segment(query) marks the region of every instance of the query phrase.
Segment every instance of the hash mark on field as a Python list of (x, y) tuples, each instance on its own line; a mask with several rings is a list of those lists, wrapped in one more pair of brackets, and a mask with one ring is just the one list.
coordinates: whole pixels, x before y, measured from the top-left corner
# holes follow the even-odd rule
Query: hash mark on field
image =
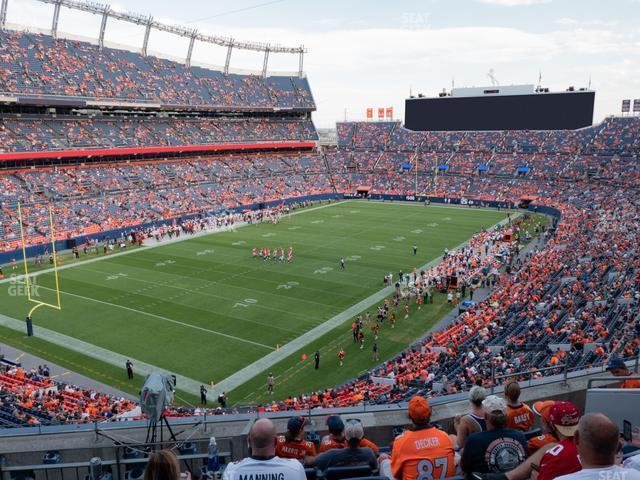
[(411, 233), (418, 234), (424, 233), (422, 229), (414, 229), (416, 230), (412, 230)]
[(163, 267), (169, 265), (175, 264), (176, 262), (172, 260), (166, 260), (163, 262), (159, 262), (154, 265), (157, 267)]
[(351, 214), (355, 214), (360, 213), (360, 210), (350, 210), (349, 213)]
[(214, 250), (210, 249), (205, 249), (207, 250), (203, 250), (196, 253), (197, 256), (202, 256), (215, 253), (214, 252)]
[(238, 241), (236, 241), (231, 244), (234, 246), (238, 246), (245, 245), (246, 243), (246, 241), (242, 240)]
[(315, 269), (314, 274), (325, 274), (334, 269), (331, 267), (323, 267), (319, 269)]
[(277, 286), (277, 289), (290, 289), (292, 288), (300, 285), (299, 282), (294, 281), (290, 281), (285, 284), (281, 284)]
[(341, 218), (345, 215), (339, 214), (335, 215), (333, 215), (332, 218)]
[(375, 245), (370, 247), (370, 250), (376, 251), (380, 251), (386, 248), (384, 245)]
[[(173, 319), (142, 310), (139, 310), (122, 305), (76, 294), (60, 290), (60, 293), (85, 300), (118, 308), (151, 317), (171, 323), (201, 331), (221, 336), (241, 342), (250, 344), (271, 350), (275, 350), (275, 348), (258, 342), (238, 337), (214, 330), (209, 329)], [(55, 291), (54, 289), (42, 286), (40, 287), (51, 291)]]
[(128, 274), (124, 273), (116, 273), (118, 274), (111, 275), (106, 278), (106, 280), (116, 280), (122, 278), (127, 278), (128, 276)]
[(395, 241), (400, 242), (405, 240), (407, 238), (403, 236), (398, 236), (392, 239)]
[(315, 220), (310, 222), (312, 224), (319, 224), (324, 223), (324, 220)]
[(425, 225), (428, 227), (437, 227), (438, 225), (438, 223), (430, 223)]
[(264, 238), (268, 238), (276, 236), (276, 234), (272, 232), (267, 233), (260, 235)]
[(288, 230), (297, 230), (303, 227), (299, 226), (291, 226), (293, 227), (288, 227)]

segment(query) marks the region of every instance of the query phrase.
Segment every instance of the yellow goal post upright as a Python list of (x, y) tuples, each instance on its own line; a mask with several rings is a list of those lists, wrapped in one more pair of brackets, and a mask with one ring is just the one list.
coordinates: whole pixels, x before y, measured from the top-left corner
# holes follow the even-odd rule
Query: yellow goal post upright
[(33, 336), (32, 314), (40, 307), (46, 307), (55, 309), (61, 312), (62, 308), (59, 284), (58, 267), (58, 262), (56, 248), (55, 228), (53, 218), (53, 208), (49, 204), (49, 220), (51, 244), (51, 253), (53, 261), (53, 269), (55, 284), (56, 304), (44, 302), (36, 298), (32, 294), (32, 283), (30, 279), (26, 248), (23, 216), (22, 213), (22, 205), (18, 201), (18, 215), (20, 230), (24, 269), (24, 275), (27, 297), (28, 302), (34, 304), (27, 315), (26, 319), (27, 331), (27, 336)]

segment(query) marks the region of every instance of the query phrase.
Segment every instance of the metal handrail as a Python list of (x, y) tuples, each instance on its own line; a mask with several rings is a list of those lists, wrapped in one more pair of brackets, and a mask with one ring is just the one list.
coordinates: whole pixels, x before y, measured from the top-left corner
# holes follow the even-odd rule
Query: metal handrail
[(618, 377), (614, 376), (608, 377), (598, 377), (589, 379), (587, 387), (588, 389), (592, 389), (592, 383), (600, 381), (604, 382), (605, 381), (610, 383), (615, 382), (620, 382), (626, 380), (640, 380), (640, 376), (636, 375), (637, 376), (632, 376)]

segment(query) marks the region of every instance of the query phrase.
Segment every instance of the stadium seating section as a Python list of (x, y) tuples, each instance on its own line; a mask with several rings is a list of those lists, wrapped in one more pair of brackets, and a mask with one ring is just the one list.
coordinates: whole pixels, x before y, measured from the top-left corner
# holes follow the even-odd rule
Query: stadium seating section
[[(613, 355), (628, 357), (638, 354), (640, 241), (640, 117), (608, 118), (599, 125), (577, 131), (519, 132), (410, 132), (396, 122), (338, 123), (338, 146), (317, 152), (253, 153), (6, 170), (0, 170), (0, 251), (13, 251), (20, 245), (16, 203), (22, 201), (28, 245), (47, 243), (48, 205), (53, 206), (60, 239), (256, 203), (315, 194), (353, 193), (358, 186), (369, 186), (370, 192), (404, 195), (423, 193), (440, 197), (519, 202), (524, 196), (561, 211), (559, 226), (541, 250), (534, 250), (508, 275), (502, 275), (491, 295), (444, 327), (362, 377), (341, 386), (261, 406), (268, 411), (400, 401), (418, 393), (436, 395), (435, 384), (445, 384), (447, 393), (465, 390), (477, 381), (487, 382), (492, 367), (499, 376), (525, 370), (542, 377), (541, 367), (557, 367), (543, 374), (558, 373), (563, 363), (574, 369), (600, 365)], [(259, 116), (260, 109), (315, 109), (306, 78), (228, 75), (155, 58), (42, 35), (0, 31), (0, 93), (126, 100), (140, 102), (253, 110), (255, 115), (246, 117), (90, 116), (0, 115), (0, 153), (154, 146), (173, 146), (318, 139), (315, 128), (304, 112), (278, 117)], [(15, 368), (0, 375), (0, 426), (81, 422), (110, 418), (135, 406), (131, 402), (66, 385)], [(455, 251), (440, 269), (454, 268), (461, 257)], [(490, 241), (483, 232), (471, 240), (471, 249)], [(393, 385), (375, 383), (371, 377), (395, 378)], [(567, 353), (549, 347), (554, 344), (571, 344)], [(491, 366), (489, 351), (497, 348), (501, 353)], [(182, 415), (194, 412), (177, 410), (169, 414)]]
[(188, 68), (178, 63), (150, 56), (146, 57), (127, 51), (103, 48), (87, 43), (63, 39), (54, 39), (50, 36), (20, 32), (0, 31), (0, 93), (31, 95), (39, 96), (46, 95), (99, 100), (114, 100), (168, 105), (263, 109), (286, 108), (314, 109), (315, 105), (306, 79), (297, 77), (274, 76), (265, 78), (247, 75), (225, 75), (221, 72), (197, 67)]

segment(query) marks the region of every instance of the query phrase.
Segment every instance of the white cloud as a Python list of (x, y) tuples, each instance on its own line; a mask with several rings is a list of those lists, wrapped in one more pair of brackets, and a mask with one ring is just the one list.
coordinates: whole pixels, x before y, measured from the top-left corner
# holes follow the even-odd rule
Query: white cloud
[(601, 20), (597, 19), (589, 20), (580, 20), (573, 18), (567, 17), (563, 17), (555, 20), (554, 21), (555, 24), (564, 26), (573, 27), (577, 26), (586, 27), (614, 27), (618, 25), (618, 21), (608, 20)]
[(528, 6), (542, 4), (550, 3), (552, 0), (477, 0), (482, 3), (500, 6), (514, 7), (515, 6)]
[[(488, 84), (486, 73), (491, 67), (502, 84), (536, 83), (541, 69), (544, 85), (555, 90), (562, 90), (569, 86), (586, 86), (590, 77), (596, 91), (596, 120), (619, 110), (620, 98), (636, 98), (640, 89), (640, 30), (622, 30), (611, 27), (604, 21), (579, 21), (568, 17), (551, 24), (550, 31), (529, 31), (517, 28), (482, 26), (439, 28), (408, 28), (399, 20), (388, 28), (362, 28), (339, 18), (328, 19), (324, 29), (272, 28), (233, 28), (223, 23), (197, 25), (200, 31), (247, 40), (253, 39), (286, 45), (304, 44), (308, 49), (304, 65), (318, 108), (313, 118), (319, 127), (331, 127), (336, 120), (344, 118), (345, 108), (349, 119), (363, 119), (367, 107), (392, 106), (401, 119), (408, 89), (431, 96), (449, 86), (453, 76), (457, 86), (479, 86)], [(109, 40), (131, 45), (140, 45), (143, 29), (109, 21), (107, 35)], [(185, 57), (187, 45), (173, 37), (155, 32), (151, 35), (150, 50)], [(96, 37), (100, 18), (88, 23), (66, 11), (61, 30)], [(224, 61), (226, 49), (197, 43), (193, 61), (220, 66)], [(262, 54), (233, 50), (231, 67), (258, 70), (262, 67)], [(270, 71), (296, 71), (298, 56), (273, 54), (269, 58)], [(50, 26), (51, 7), (43, 10), (29, 9), (29, 17), (22, 16), (22, 24)], [(10, 15), (15, 15), (19, 9), (9, 9)], [(504, 3), (516, 0), (498, 0)]]

